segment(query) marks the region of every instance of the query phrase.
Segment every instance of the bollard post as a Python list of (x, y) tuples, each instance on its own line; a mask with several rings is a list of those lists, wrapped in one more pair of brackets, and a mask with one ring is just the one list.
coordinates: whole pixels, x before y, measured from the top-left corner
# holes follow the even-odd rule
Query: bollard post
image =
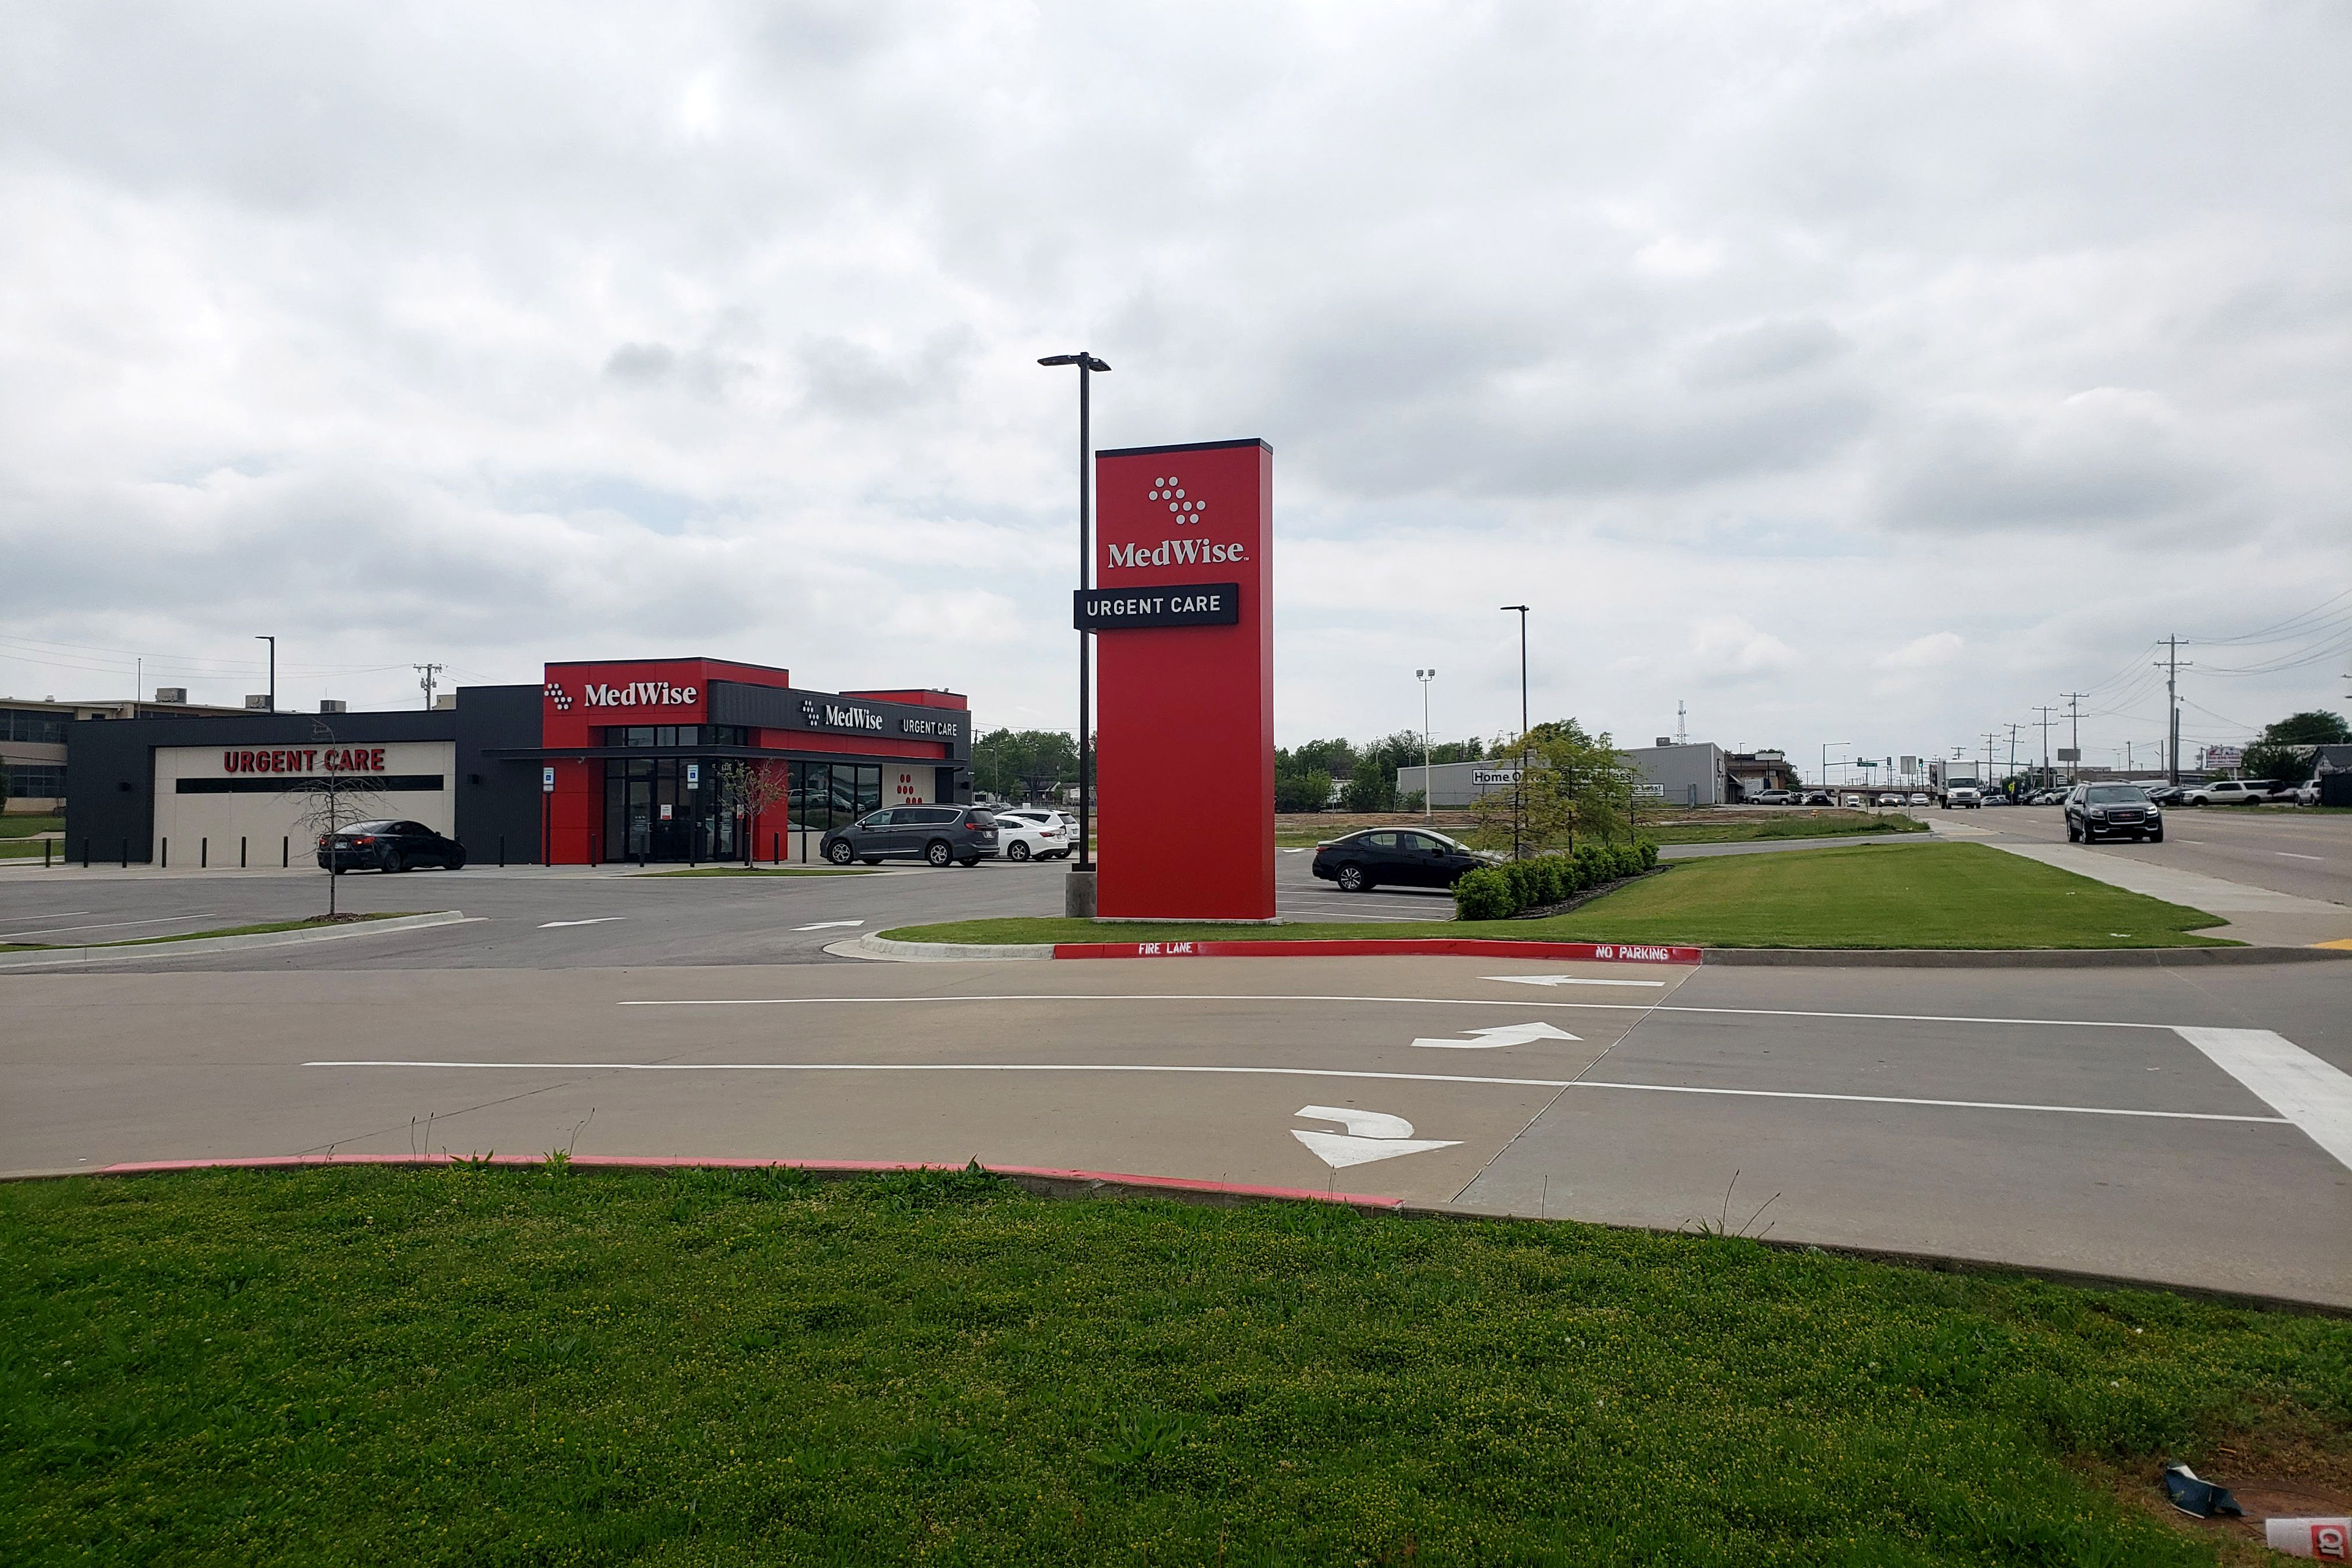
[(160, 861), (159, 869), (167, 869), (169, 863), (169, 841), (167, 837), (160, 839)]
[(200, 837), (200, 869), (208, 869), (208, 836)]
[(498, 862), (499, 868), (502, 869), (506, 868), (506, 837), (501, 834), (499, 837)]
[(121, 865), (122, 868), (127, 870), (128, 863), (128, 841), (126, 837), (121, 840)]
[(281, 868), (290, 868), (290, 836), (281, 837)]
[(84, 869), (89, 869), (91, 862), (91, 838), (86, 835), (85, 839), (84, 860)]
[(782, 864), (781, 854), (781, 833), (773, 833), (772, 837), (772, 864), (779, 865)]
[(240, 835), (239, 843), (239, 869), (247, 868), (247, 837)]
[(43, 841), (44, 858), (44, 870), (51, 868), (51, 841), (45, 837)]

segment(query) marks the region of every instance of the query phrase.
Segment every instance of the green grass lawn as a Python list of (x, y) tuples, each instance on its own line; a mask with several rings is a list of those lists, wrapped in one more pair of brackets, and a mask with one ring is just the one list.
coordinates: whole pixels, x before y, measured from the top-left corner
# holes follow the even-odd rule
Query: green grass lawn
[(1019, 943), (1192, 940), (1351, 940), (1431, 937), (1683, 944), (1722, 947), (1932, 948), (2107, 948), (2236, 944), (2187, 933), (2221, 922), (2214, 916), (2109, 886), (1979, 845), (1926, 844), (1828, 848), (1727, 856), (1675, 863), (1668, 873), (1643, 879), (1563, 915), (1538, 920), (1287, 923), (1269, 928), (1181, 922), (1108, 924), (1052, 917), (976, 920), (890, 930), (880, 934), (896, 940), (965, 943)]
[(333, 918), (319, 915), (291, 920), (102, 942), (55, 944), (37, 943), (0, 943), (0, 952), (16, 952), (78, 950), (84, 947), (124, 947), (155, 945), (210, 938), (269, 933), (334, 924), (362, 923), (405, 916), (419, 911), (393, 911), (360, 914), (343, 913)]
[(0, 837), (0, 858), (42, 858), (45, 845), (51, 847), (50, 853), (59, 859), (64, 859), (64, 843), (59, 840), (43, 840), (21, 837)]
[(1899, 813), (1874, 813), (1839, 809), (1811, 812), (1794, 810), (1762, 817), (1745, 816), (1713, 822), (1688, 822), (1643, 826), (1641, 833), (1661, 845), (1759, 841), (1865, 835), (1927, 833), (1927, 823)]
[(1555, 1223), (1433, 1221), (1297, 1205), (1213, 1209), (1157, 1201), (1034, 1199), (981, 1173), (891, 1176), (823, 1186), (793, 1171), (659, 1173), (459, 1168), (231, 1173), (0, 1185), (0, 1301), (7, 1315), (0, 1433), (0, 1531), (10, 1563), (2208, 1563), (2216, 1552), (2142, 1503), (2162, 1456), (2223, 1479), (2278, 1455), (2340, 1471), (2352, 1453), (2352, 1323), (2134, 1292), (1906, 1269), (1696, 1234), (1673, 1237)]
[(0, 840), (18, 839), (43, 833), (63, 832), (65, 819), (60, 816), (18, 815), (0, 815)]

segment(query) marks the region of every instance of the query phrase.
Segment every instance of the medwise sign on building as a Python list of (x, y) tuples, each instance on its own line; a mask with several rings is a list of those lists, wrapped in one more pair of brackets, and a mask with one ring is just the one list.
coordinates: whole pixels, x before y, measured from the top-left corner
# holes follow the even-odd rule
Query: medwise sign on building
[[(1097, 535), (1092, 587), (1076, 595), (1076, 625), (1098, 634), (1097, 912), (1106, 917), (1266, 921), (1274, 919), (1270, 445), (1253, 439), (1105, 451), (1097, 455)], [(1205, 775), (1237, 792), (1213, 834), (1171, 832), (1168, 824), (1197, 818), (1193, 782)]]

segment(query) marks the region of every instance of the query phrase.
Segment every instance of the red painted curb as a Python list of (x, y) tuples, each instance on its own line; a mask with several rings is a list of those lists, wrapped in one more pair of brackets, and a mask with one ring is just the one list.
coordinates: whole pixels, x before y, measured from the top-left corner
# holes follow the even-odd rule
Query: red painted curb
[[(989, 1174), (1273, 1201), (1307, 1201), (1380, 1208), (1399, 1207), (1403, 1200), (1394, 1197), (1242, 1184), (1154, 1175), (1019, 1165), (982, 1166)], [(467, 1157), (449, 1155), (332, 1154), (321, 1156), (275, 1156), (118, 1163), (86, 1173), (101, 1176), (181, 1173), (208, 1169), (286, 1169), (336, 1165), (444, 1166), (469, 1163)], [(569, 1163), (583, 1168), (692, 1169), (761, 1169), (785, 1167), (837, 1175), (919, 1171), (955, 1172), (968, 1167), (938, 1163), (697, 1157), (646, 1157), (576, 1155)], [(500, 1167), (541, 1166), (545, 1156), (483, 1155), (480, 1162)]]
[(1702, 964), (1705, 950), (1695, 947), (1612, 943), (1576, 943), (1476, 939), (1368, 939), (1312, 941), (1206, 940), (1097, 943), (1059, 943), (1054, 947), (1055, 959), (1412, 955), (1442, 955), (1679, 964)]

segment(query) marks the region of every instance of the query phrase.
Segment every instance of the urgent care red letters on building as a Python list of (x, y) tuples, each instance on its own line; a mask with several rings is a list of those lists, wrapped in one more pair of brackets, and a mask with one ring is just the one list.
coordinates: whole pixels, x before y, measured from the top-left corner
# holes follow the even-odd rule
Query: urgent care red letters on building
[(332, 747), (257, 751), (224, 751), (223, 770), (228, 773), (382, 773), (385, 771), (384, 748)]
[[(1266, 921), (1274, 919), (1271, 446), (1253, 439), (1107, 451), (1097, 455), (1097, 534), (1092, 590), (1078, 595), (1077, 621), (1094, 630), (1097, 673), (1097, 913), (1105, 917)], [(1212, 828), (1202, 826), (1194, 796), (1202, 777), (1235, 793)]]

